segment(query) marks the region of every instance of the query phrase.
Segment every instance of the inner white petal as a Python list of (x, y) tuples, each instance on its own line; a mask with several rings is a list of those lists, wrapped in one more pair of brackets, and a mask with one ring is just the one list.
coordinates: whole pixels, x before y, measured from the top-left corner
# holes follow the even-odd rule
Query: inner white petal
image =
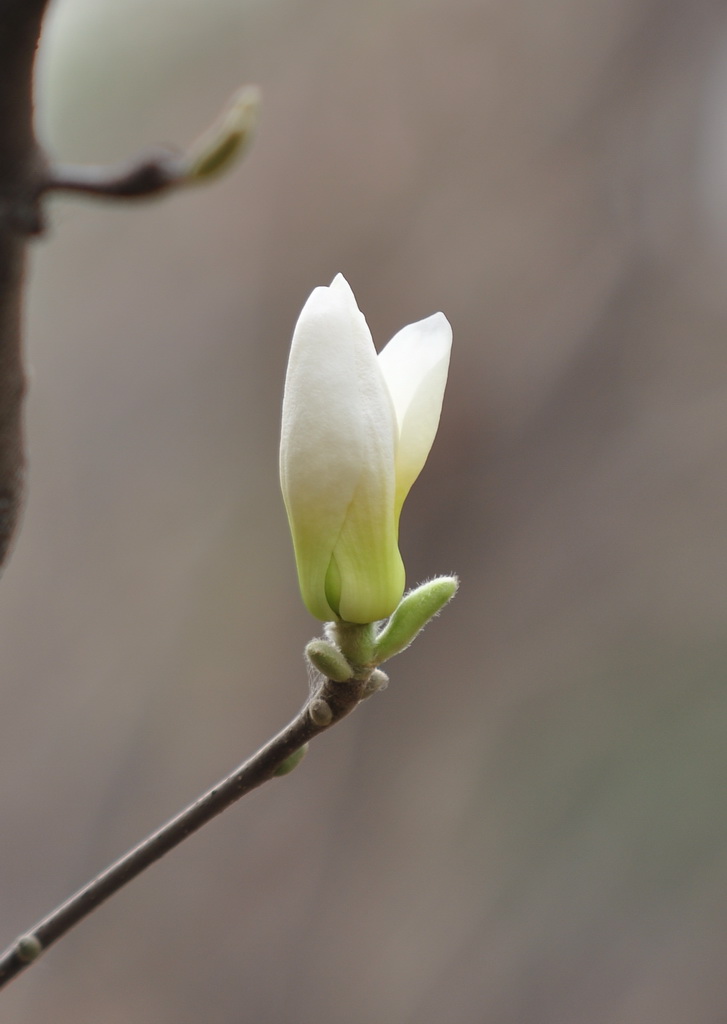
[(379, 355), (379, 363), (394, 405), (399, 435), (396, 458), (396, 501), (398, 513), (409, 490), (423, 468), (437, 432), (448, 371), (452, 337), (451, 327), (443, 314), (439, 313), (424, 320), (406, 327), (396, 335)]
[(446, 381), (452, 338), (451, 327), (443, 313), (437, 313), (423, 320), (406, 326), (395, 335), (378, 356), (378, 361), (394, 405), (398, 424), (400, 428), (411, 404), (422, 382), (437, 365), (443, 365), (443, 376)]

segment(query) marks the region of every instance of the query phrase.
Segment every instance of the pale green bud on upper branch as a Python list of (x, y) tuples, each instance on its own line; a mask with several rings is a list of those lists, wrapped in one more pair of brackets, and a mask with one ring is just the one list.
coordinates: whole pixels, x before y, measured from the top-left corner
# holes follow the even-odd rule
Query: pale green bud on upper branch
[(399, 517), (404, 500), (423, 467), (437, 431), (448, 369), (452, 335), (450, 325), (441, 312), (401, 330), (377, 356), (366, 321), (346, 280), (339, 274), (329, 287), (316, 288), (304, 306), (294, 332), (285, 386), (280, 457), (281, 484), (293, 539), (301, 593), (310, 612), (319, 619), (336, 623), (368, 624), (387, 618), (397, 607), (405, 589), (405, 573), (398, 547)]
[(199, 138), (192, 144), (185, 158), (186, 171), (184, 178), (186, 182), (200, 182), (227, 169), (230, 163), (244, 153), (251, 141), (258, 121), (261, 98), (259, 89), (254, 86), (245, 86), (234, 95), (216, 122)]

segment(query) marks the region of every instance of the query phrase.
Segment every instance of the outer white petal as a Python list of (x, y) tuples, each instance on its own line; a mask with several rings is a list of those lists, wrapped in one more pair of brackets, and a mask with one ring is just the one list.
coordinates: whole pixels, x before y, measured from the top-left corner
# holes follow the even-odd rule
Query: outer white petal
[[(336, 565), (331, 576), (332, 555), (347, 521), (352, 544), (356, 544), (356, 522), (351, 523), (350, 512), (355, 495), (364, 494), (364, 503), (379, 520), (394, 503), (394, 473), (395, 419), (390, 398), (380, 370), (368, 326), (345, 279), (339, 274), (330, 287), (316, 288), (304, 306), (294, 332), (286, 380), (283, 408), (280, 460), (281, 485), (291, 527), (302, 596), (311, 613), (324, 620), (337, 617), (325, 589), (336, 583)], [(346, 570), (348, 560), (342, 550), (344, 564), (338, 570)], [(383, 534), (391, 533), (383, 523)], [(375, 531), (378, 523), (372, 522), (370, 528)]]
[(397, 515), (412, 485), (423, 468), (437, 432), (448, 372), (452, 338), (452, 327), (441, 312), (426, 319), (407, 326), (395, 335), (379, 355), (378, 360), (394, 404), (399, 434), (396, 462)]

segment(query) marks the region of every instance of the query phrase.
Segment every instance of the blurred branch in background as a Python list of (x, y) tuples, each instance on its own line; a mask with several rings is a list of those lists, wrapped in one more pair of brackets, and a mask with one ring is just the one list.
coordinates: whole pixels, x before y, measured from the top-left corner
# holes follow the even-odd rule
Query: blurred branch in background
[(260, 102), (259, 90), (249, 85), (234, 95), (217, 121), (184, 153), (163, 149), (141, 155), (119, 166), (76, 166), (56, 164), (49, 167), (39, 187), (40, 194), (55, 192), (73, 192), (91, 196), (125, 199), (153, 196), (179, 186), (201, 183), (226, 170), (232, 161), (242, 155), (250, 143), (257, 121)]
[(22, 402), (25, 391), (21, 338), (22, 294), (27, 239), (43, 232), (44, 218), (41, 201), (48, 193), (61, 191), (116, 198), (133, 198), (157, 194), (179, 185), (202, 181), (222, 171), (249, 143), (257, 116), (260, 94), (250, 86), (235, 95), (217, 122), (184, 155), (162, 150), (140, 157), (118, 168), (55, 166), (43, 152), (35, 134), (33, 96), (35, 55), (48, 0), (1, 0), (0, 11), (0, 565), (4, 561), (17, 524), (21, 499), (25, 459), (22, 436)]
[(33, 124), (33, 82), (34, 60), (47, 0), (3, 0), (0, 4), (0, 565), (4, 561), (17, 524), (22, 493), (25, 462), (23, 446), (22, 407), (25, 385), (21, 346), (22, 291), (27, 240), (41, 230), (37, 201), (39, 179), (44, 171), (44, 159), (36, 140)]

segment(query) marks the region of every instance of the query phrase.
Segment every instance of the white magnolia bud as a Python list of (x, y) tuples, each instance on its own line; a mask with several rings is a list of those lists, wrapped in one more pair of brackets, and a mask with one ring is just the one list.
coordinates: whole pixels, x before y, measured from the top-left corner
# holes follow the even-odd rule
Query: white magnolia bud
[(398, 548), (398, 526), (402, 503), (423, 467), (437, 431), (448, 369), (452, 335), (448, 321), (441, 312), (401, 330), (377, 356), (368, 326), (345, 279), (339, 274), (329, 287), (316, 288), (304, 306), (294, 332), (285, 387), (280, 458), (281, 484), (294, 544), (301, 594), (310, 612), (319, 619), (366, 624), (386, 618), (396, 609), (405, 588), (405, 572)]

